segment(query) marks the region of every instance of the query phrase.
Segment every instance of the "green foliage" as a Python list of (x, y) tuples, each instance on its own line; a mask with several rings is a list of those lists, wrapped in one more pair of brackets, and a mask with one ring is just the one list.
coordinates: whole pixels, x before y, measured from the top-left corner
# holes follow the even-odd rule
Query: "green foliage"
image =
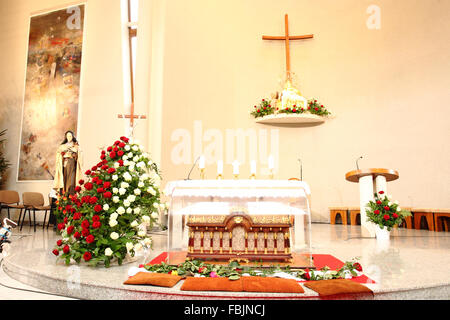
[(271, 100), (267, 100), (263, 99), (262, 100), (259, 105), (255, 105), (254, 108), (255, 109), (251, 112), (251, 116), (252, 115), (256, 118), (262, 117), (267, 115), (274, 114), (275, 112), (275, 107), (271, 105)]
[(367, 215), (367, 220), (377, 224), (380, 228), (384, 228), (386, 225), (388, 232), (396, 225), (400, 225), (406, 216), (411, 216), (411, 212), (400, 209), (397, 202), (392, 202), (387, 195), (382, 196), (385, 192), (381, 191), (374, 194), (374, 201), (370, 201), (367, 205), (366, 213)]
[(280, 110), (272, 105), (270, 100), (263, 99), (261, 103), (257, 107), (255, 104), (254, 109), (250, 114), (257, 118), (272, 114), (304, 114), (308, 113), (313, 114), (320, 116), (327, 116), (331, 114), (323, 105), (317, 102), (317, 100), (309, 100), (307, 109), (304, 109), (303, 107), (295, 105)]

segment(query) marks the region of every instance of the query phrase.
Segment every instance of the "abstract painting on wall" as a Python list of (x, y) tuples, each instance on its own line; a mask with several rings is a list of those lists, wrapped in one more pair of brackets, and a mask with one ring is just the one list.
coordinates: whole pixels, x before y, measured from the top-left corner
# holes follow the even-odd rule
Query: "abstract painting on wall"
[(28, 50), (26, 70), (25, 91), (22, 122), (18, 172), (18, 181), (43, 180), (52, 180), (55, 167), (56, 150), (63, 140), (65, 132), (69, 130), (76, 133), (78, 124), (79, 99), (85, 5), (78, 5), (47, 13), (30, 17)]

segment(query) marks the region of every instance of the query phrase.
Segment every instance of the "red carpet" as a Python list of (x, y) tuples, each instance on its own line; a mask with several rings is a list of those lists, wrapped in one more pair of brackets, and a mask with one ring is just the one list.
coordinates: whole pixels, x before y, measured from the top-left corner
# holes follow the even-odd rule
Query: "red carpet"
[[(331, 270), (337, 270), (341, 268), (345, 263), (331, 255), (323, 254), (313, 254), (314, 264), (318, 270), (327, 265)], [(148, 263), (148, 265), (159, 264), (164, 261), (167, 257), (167, 251), (158, 256)], [(376, 282), (364, 275), (358, 277), (354, 277), (350, 280), (360, 283), (374, 283)]]

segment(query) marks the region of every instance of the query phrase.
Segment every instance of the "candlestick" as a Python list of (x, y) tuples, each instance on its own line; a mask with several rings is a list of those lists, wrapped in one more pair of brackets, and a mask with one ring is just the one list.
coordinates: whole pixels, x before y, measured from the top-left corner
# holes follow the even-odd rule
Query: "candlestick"
[(233, 174), (236, 180), (238, 178), (239, 174), (239, 162), (236, 160), (235, 160), (232, 165), (233, 165)]
[(205, 169), (205, 158), (202, 154), (199, 159), (199, 169)]
[(252, 175), (256, 175), (256, 161), (254, 160), (252, 160), (250, 164), (251, 169), (250, 167), (251, 176)]
[(268, 159), (268, 166), (269, 170), (273, 170), (275, 166), (274, 165), (274, 159), (273, 155), (270, 155)]
[(218, 161), (217, 162), (217, 179), (220, 180), (223, 178), (223, 162), (224, 161), (220, 160)]
[(200, 169), (200, 171), (201, 179), (204, 180), (205, 178), (205, 169), (204, 168)]

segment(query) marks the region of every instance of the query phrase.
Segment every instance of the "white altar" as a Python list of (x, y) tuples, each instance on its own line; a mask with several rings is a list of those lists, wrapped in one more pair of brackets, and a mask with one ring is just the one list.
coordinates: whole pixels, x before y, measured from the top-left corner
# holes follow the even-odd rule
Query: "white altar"
[(186, 252), (196, 257), (225, 257), (223, 258), (257, 256), (261, 259), (269, 260), (273, 258), (290, 257), (294, 254), (311, 255), (310, 189), (307, 183), (300, 181), (276, 180), (184, 180), (170, 182), (166, 185), (165, 192), (170, 197), (171, 202), (168, 220), (169, 233), (168, 238), (168, 252)]

